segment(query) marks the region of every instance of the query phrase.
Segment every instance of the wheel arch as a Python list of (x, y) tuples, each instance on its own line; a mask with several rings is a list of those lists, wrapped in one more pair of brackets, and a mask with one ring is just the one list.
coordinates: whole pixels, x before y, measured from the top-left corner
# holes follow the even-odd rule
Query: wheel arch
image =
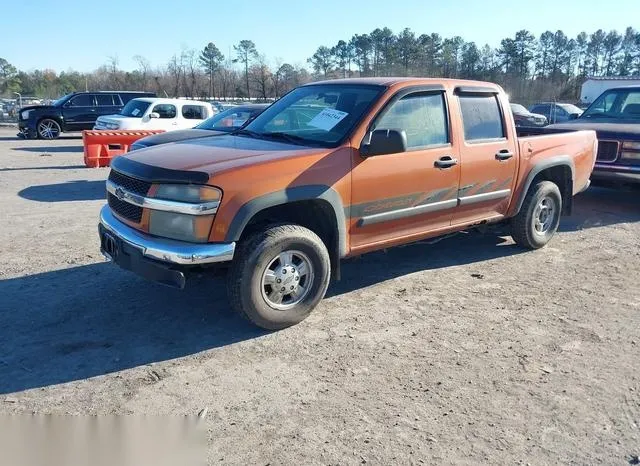
[(306, 227), (318, 234), (326, 245), (331, 258), (333, 277), (339, 279), (339, 260), (347, 254), (347, 241), (345, 209), (340, 196), (335, 190), (328, 186), (322, 185), (306, 185), (293, 187), (267, 194), (256, 198), (244, 204), (235, 215), (225, 236), (225, 241), (240, 241), (253, 227), (258, 228), (263, 224), (281, 221), (291, 221)]
[(572, 158), (566, 154), (549, 158), (539, 162), (531, 169), (524, 181), (523, 188), (515, 202), (512, 216), (517, 215), (520, 211), (527, 195), (532, 185), (539, 181), (551, 181), (557, 184), (560, 190), (562, 197), (562, 214), (567, 215), (571, 213), (573, 201), (573, 181), (575, 178), (575, 167)]

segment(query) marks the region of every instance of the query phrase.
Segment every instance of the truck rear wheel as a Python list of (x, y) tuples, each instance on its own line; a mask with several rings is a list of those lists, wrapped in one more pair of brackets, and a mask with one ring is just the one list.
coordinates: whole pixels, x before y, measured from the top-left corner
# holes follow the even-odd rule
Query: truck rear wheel
[(550, 181), (542, 181), (530, 187), (520, 211), (511, 221), (511, 234), (516, 244), (529, 249), (538, 249), (546, 245), (554, 235), (559, 225), (562, 207), (562, 197), (558, 186)]
[(326, 247), (320, 238), (312, 231), (299, 225), (287, 224), (269, 226), (263, 231), (256, 233), (240, 243), (228, 275), (228, 291), (230, 303), (233, 309), (260, 327), (271, 330), (277, 330), (299, 323), (307, 317), (325, 295), (330, 279), (330, 258)]

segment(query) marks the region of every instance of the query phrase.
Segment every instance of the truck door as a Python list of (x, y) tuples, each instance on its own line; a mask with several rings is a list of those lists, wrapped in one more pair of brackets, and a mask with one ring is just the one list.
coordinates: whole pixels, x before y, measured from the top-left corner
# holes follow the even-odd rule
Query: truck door
[(365, 249), (369, 246), (412, 236), (418, 237), (428, 231), (449, 227), (456, 206), (459, 175), (458, 155), (451, 138), (449, 117), (443, 88), (439, 86), (429, 86), (402, 90), (391, 98), (374, 120), (369, 131), (389, 129), (399, 130), (406, 134), (407, 151), (363, 158), (358, 150), (353, 151), (352, 194), (350, 233), (352, 250)]
[(505, 214), (511, 198), (518, 160), (516, 135), (504, 109), (508, 107), (508, 102), (502, 102), (497, 91), (490, 88), (458, 87), (455, 91), (460, 112), (462, 130), (460, 148), (461, 165), (460, 170), (459, 205), (454, 214), (453, 224), (487, 220)]

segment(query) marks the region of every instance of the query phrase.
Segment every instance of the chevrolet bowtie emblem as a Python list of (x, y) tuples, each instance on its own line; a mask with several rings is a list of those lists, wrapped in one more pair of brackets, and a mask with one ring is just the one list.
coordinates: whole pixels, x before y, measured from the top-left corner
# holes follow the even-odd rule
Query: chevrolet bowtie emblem
[(124, 200), (125, 196), (125, 192), (123, 188), (119, 187), (117, 187), (115, 191), (115, 195), (120, 201)]

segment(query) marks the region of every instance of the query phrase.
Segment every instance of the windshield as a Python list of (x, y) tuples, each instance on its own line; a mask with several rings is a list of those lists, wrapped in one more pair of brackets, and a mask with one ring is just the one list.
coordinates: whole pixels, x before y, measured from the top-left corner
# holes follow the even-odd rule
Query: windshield
[(145, 112), (152, 103), (149, 102), (133, 99), (126, 104), (120, 113), (120, 115), (128, 117), (134, 117), (141, 118)]
[(248, 125), (240, 134), (246, 134), (253, 137), (276, 138), (299, 144), (315, 144), (329, 147), (337, 145), (349, 132), (382, 91), (383, 87), (367, 85), (328, 84), (303, 86), (294, 90), (273, 104)]
[(579, 114), (579, 115), (583, 113), (583, 110), (576, 106), (572, 104), (558, 104), (558, 106), (565, 110), (567, 113), (572, 114)]
[(527, 114), (529, 113), (527, 109), (523, 106), (519, 104), (510, 104), (512, 112), (518, 113)]
[(231, 132), (241, 127), (250, 119), (254, 117), (263, 111), (263, 108), (234, 107), (223, 111), (213, 116), (199, 124), (195, 128), (199, 129), (225, 131)]
[(640, 89), (616, 89), (607, 91), (600, 95), (586, 111), (582, 114), (581, 118), (593, 118), (598, 117), (603, 118), (626, 119), (640, 120)]
[(72, 94), (67, 94), (54, 101), (52, 104), (54, 106), (62, 106), (69, 98)]

